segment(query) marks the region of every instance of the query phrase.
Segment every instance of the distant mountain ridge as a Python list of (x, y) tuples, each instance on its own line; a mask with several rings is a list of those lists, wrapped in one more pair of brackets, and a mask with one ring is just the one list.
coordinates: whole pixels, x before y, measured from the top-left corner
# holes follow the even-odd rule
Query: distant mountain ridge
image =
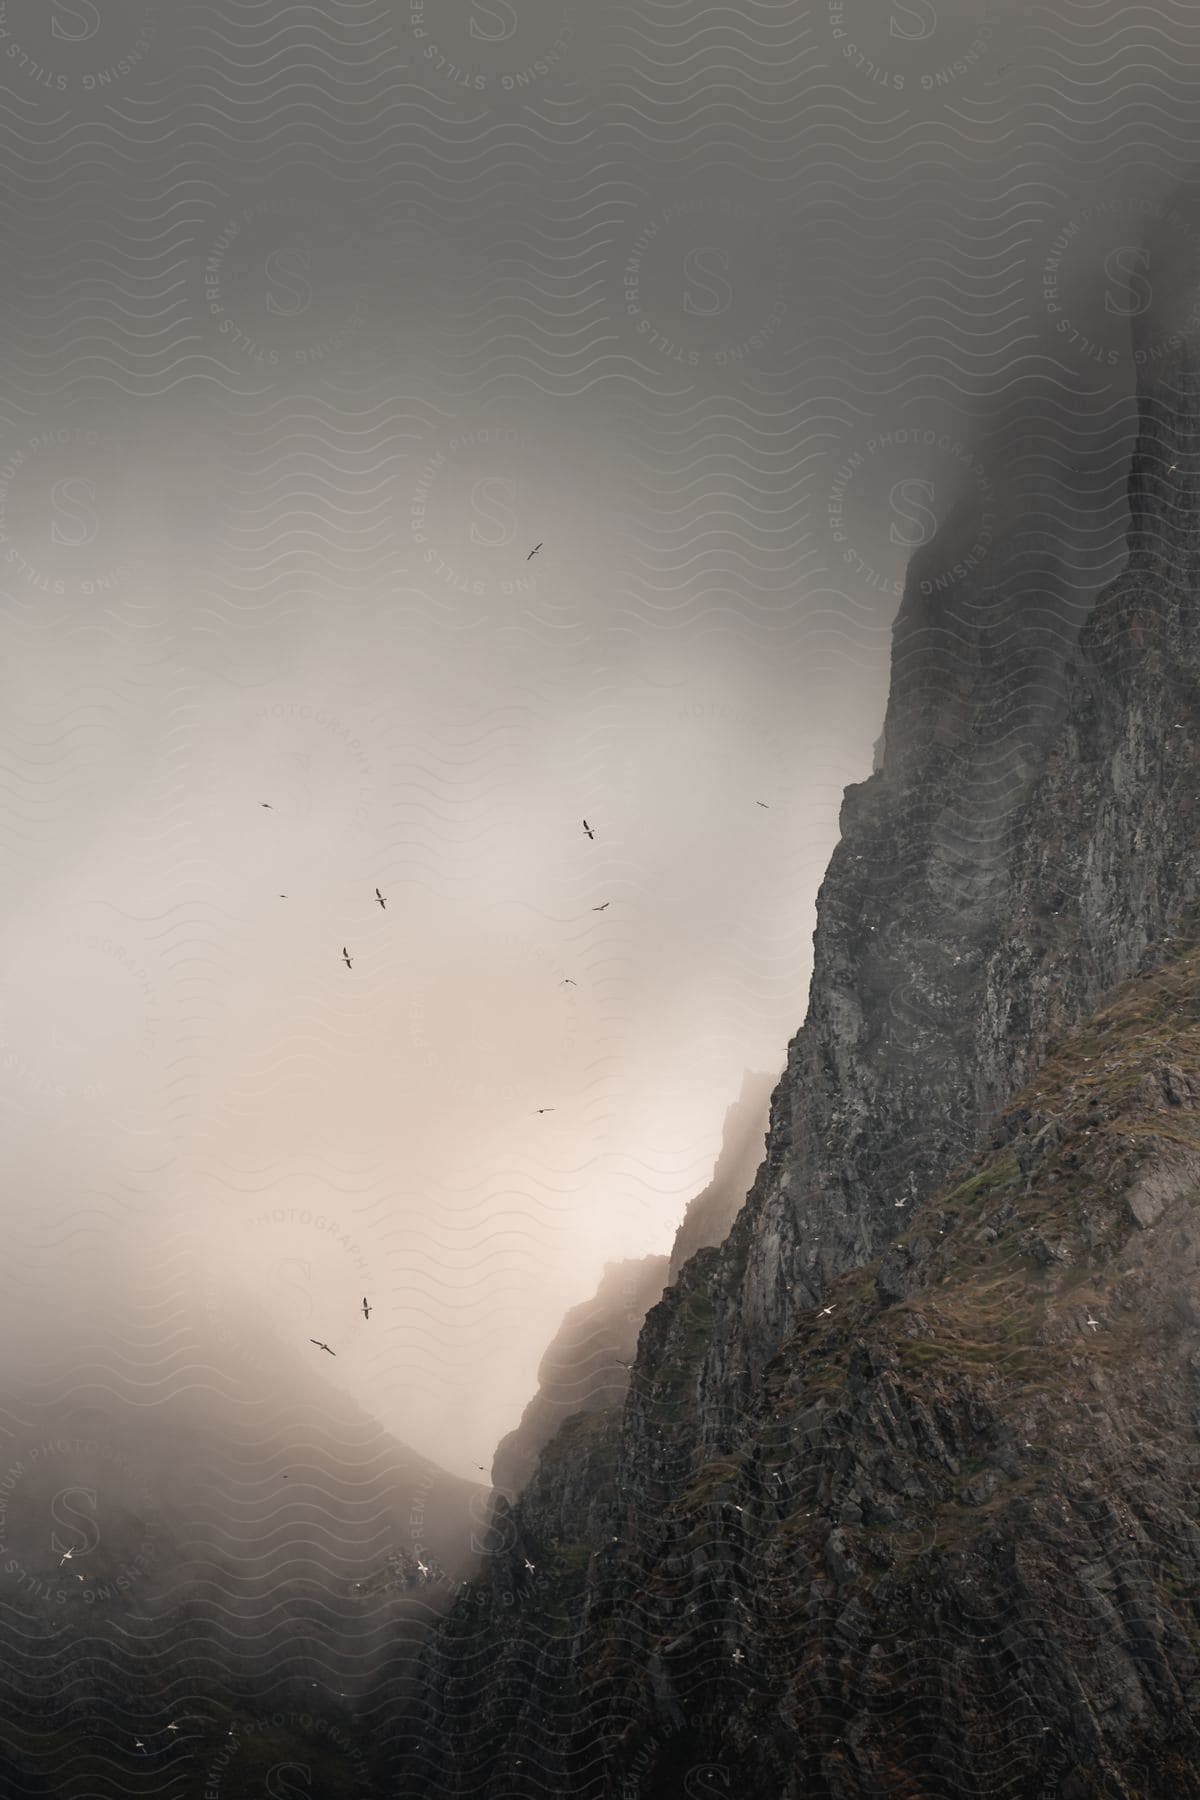
[(172, 1395), (151, 1405), (103, 1339), (76, 1347), (59, 1368), (42, 1367), (34, 1380), (6, 1383), (0, 1429), (0, 1716), (23, 1720), (27, 1743), (10, 1791), (36, 1779), (54, 1785), (82, 1748), (121, 1767), (136, 1739), (174, 1745), (171, 1723), (241, 1716), (251, 1731), (267, 1712), (314, 1713), (347, 1723), (372, 1707), (376, 1692), (405, 1693), (420, 1641), (478, 1560), (470, 1546), (484, 1489), (450, 1474), (395, 1439), (346, 1395), (319, 1357), (282, 1342), (249, 1308), (238, 1326), (235, 1366), (181, 1346), (154, 1366), (174, 1372)]

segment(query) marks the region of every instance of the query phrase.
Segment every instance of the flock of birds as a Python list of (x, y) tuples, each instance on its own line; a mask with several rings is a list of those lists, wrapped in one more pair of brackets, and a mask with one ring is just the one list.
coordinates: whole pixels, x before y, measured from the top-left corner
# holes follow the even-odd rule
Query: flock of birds
[[(582, 828), (589, 841), (595, 842), (595, 831), (585, 817), (582, 821)], [(314, 1339), (309, 1339), (314, 1346), (332, 1356), (337, 1354), (327, 1343)], [(375, 898), (381, 909), (386, 911), (388, 901), (376, 885)], [(353, 962), (347, 947), (342, 947), (342, 958), (348, 969), (353, 969)], [(365, 1295), (362, 1301), (363, 1318), (369, 1320), (371, 1310)], [(1095, 1331), (1101, 1323), (1089, 1315), (1085, 1325)], [(590, 909), (600, 913), (608, 908), (610, 901), (606, 900)], [(541, 1107), (535, 1110), (539, 1116), (555, 1111), (555, 1107)], [(835, 1309), (830, 1306), (820, 1310), (819, 1317), (830, 1316)], [(537, 554), (543, 546), (541, 542), (528, 553), (527, 561)], [(578, 985), (570, 978), (563, 978), (562, 985)], [(766, 810), (770, 809), (767, 803), (757, 800), (756, 805)], [(895, 1201), (897, 1208), (908, 1204), (905, 1199)], [(273, 810), (269, 802), (259, 802), (264, 809)], [(287, 898), (287, 894), (281, 894), (280, 898)], [(484, 1465), (475, 1465), (482, 1469)]]
[[(320, 1350), (332, 1356), (337, 1354), (328, 1344), (320, 1340), (310, 1339), (311, 1343)], [(353, 960), (347, 946), (342, 946), (341, 957), (349, 971), (353, 969)], [(585, 817), (582, 822), (582, 828), (589, 841), (595, 841), (595, 831)], [(375, 898), (382, 910), (387, 910), (387, 900), (378, 886), (375, 886)], [(363, 1318), (369, 1320), (371, 1309), (365, 1296), (362, 1301)], [(540, 541), (528, 554), (526, 561), (531, 560), (544, 546)], [(590, 909), (600, 913), (608, 908), (611, 902), (607, 900)], [(539, 1116), (555, 1111), (555, 1107), (541, 1107), (535, 1110)], [(272, 803), (264, 801), (259, 803), (263, 809), (274, 810)], [(563, 978), (562, 985), (577, 985), (573, 978)], [(768, 804), (760, 800), (755, 803), (764, 810), (769, 810)], [(280, 899), (288, 899), (287, 894), (280, 893)]]

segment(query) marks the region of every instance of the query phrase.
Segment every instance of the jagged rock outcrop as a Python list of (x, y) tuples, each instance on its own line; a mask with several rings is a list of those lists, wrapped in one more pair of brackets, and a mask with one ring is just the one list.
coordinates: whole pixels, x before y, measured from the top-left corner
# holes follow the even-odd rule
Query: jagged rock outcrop
[(500, 1441), (492, 1466), (493, 1487), (510, 1499), (527, 1487), (540, 1453), (567, 1418), (578, 1412), (609, 1410), (624, 1399), (642, 1325), (666, 1285), (697, 1250), (723, 1242), (745, 1199), (763, 1155), (774, 1076), (746, 1071), (738, 1097), (726, 1112), (719, 1155), (710, 1183), (688, 1203), (669, 1258), (647, 1257), (607, 1265), (595, 1296), (569, 1311), (539, 1366), (537, 1393), (527, 1406), (517, 1428)]
[(690, 1202), (672, 1245), (668, 1279), (674, 1281), (682, 1267), (698, 1250), (723, 1243), (740, 1211), (765, 1153), (765, 1140), (770, 1114), (770, 1101), (778, 1076), (746, 1071), (739, 1097), (726, 1112), (718, 1161), (710, 1184)]
[[(1129, 563), (1088, 614), (1050, 529), (1030, 527), (1010, 495), (989, 566), (945, 588), (930, 574), (947, 556), (914, 558), (895, 632), (893, 683), (878, 771), (845, 795), (841, 839), (820, 894), (809, 1012), (773, 1097), (765, 1160), (725, 1243), (693, 1255), (646, 1319), (625, 1405), (570, 1421), (543, 1453), (531, 1487), (499, 1522), (494, 1554), (433, 1641), (400, 1767), (411, 1792), (452, 1796), (740, 1794), (743, 1800), (1134, 1796), (1200, 1795), (1200, 1542), (1194, 1504), (1200, 1358), (1197, 1204), (1200, 963), (1187, 949), (1200, 927), (1200, 346), (1182, 328), (1167, 341), (1153, 316), (1156, 356), (1141, 364), (1141, 426), (1130, 483)], [(969, 508), (946, 528), (969, 539)]]
[[(718, 1251), (701, 1252), (648, 1320), (638, 1360), (646, 1382), (622, 1421), (616, 1411), (571, 1421), (544, 1456), (529, 1494), (503, 1520), (486, 1578), (451, 1619), (434, 1658), (438, 1766), (413, 1753), (427, 1793), (735, 1793), (757, 1800), (891, 1796), (1200, 1796), (1200, 1539), (1194, 1504), (1200, 1464), (1200, 948), (1121, 987), (1109, 1005), (1061, 1045), (996, 1124), (990, 1147), (956, 1184), (917, 1211), (882, 1258), (841, 1278), (771, 1359), (734, 1451), (685, 1471), (682, 1460), (662, 1489), (632, 1482), (634, 1418), (643, 1446), (677, 1432), (680, 1399), (696, 1376), (688, 1335), (704, 1336)], [(483, 1698), (471, 1668), (488, 1667)]]
[(595, 1412), (620, 1403), (625, 1395), (642, 1323), (668, 1280), (668, 1258), (659, 1256), (607, 1264), (595, 1296), (570, 1310), (538, 1367), (538, 1391), (526, 1407), (519, 1425), (499, 1442), (493, 1461), (492, 1480), (495, 1490), (511, 1498), (525, 1489), (542, 1451), (566, 1419), (579, 1412)]

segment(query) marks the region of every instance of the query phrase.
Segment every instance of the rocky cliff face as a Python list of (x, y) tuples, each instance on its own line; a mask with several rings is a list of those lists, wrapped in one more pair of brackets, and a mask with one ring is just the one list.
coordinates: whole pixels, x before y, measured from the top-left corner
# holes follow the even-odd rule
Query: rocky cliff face
[(500, 1441), (492, 1464), (493, 1490), (511, 1499), (526, 1487), (542, 1450), (551, 1442), (564, 1420), (577, 1413), (608, 1410), (624, 1399), (641, 1327), (647, 1312), (660, 1296), (669, 1274), (667, 1257), (646, 1257), (607, 1265), (595, 1296), (569, 1311), (538, 1368), (538, 1391), (528, 1405), (517, 1428)]
[[(1194, 1522), (1200, 1320), (1196, 1300), (1200, 965), (1192, 953), (1200, 888), (1200, 352), (1191, 337), (1156, 331), (1156, 357), (1142, 364), (1141, 425), (1132, 468), (1128, 567), (1088, 612), (1050, 531), (1025, 517), (1020, 483), (1010, 484), (990, 563), (945, 588), (946, 548), (914, 560), (895, 632), (893, 681), (878, 771), (845, 795), (841, 839), (820, 894), (809, 1012), (772, 1099), (765, 1161), (724, 1245), (694, 1254), (646, 1318), (625, 1403), (567, 1422), (515, 1507), (499, 1509), (483, 1575), (453, 1608), (424, 1662), (421, 1703), (397, 1749), (409, 1792), (485, 1796), (738, 1794), (744, 1798), (1200, 1794), (1194, 1715), (1200, 1667), (1200, 1539)], [(967, 507), (946, 528), (970, 542), (976, 523)]]
[(770, 1115), (770, 1100), (778, 1077), (747, 1070), (738, 1098), (727, 1111), (722, 1132), (721, 1149), (711, 1182), (689, 1205), (676, 1235), (670, 1256), (669, 1279), (674, 1282), (684, 1264), (700, 1249), (724, 1243), (765, 1156), (765, 1141)]
[(499, 1443), (492, 1466), (493, 1489), (511, 1501), (529, 1483), (541, 1451), (551, 1442), (563, 1421), (577, 1413), (607, 1411), (624, 1401), (642, 1324), (666, 1285), (698, 1249), (723, 1243), (746, 1196), (763, 1155), (774, 1077), (747, 1071), (738, 1097), (726, 1113), (718, 1159), (710, 1184), (689, 1202), (669, 1258), (649, 1257), (607, 1265), (594, 1298), (570, 1310), (539, 1366), (537, 1393), (526, 1408), (519, 1426)]

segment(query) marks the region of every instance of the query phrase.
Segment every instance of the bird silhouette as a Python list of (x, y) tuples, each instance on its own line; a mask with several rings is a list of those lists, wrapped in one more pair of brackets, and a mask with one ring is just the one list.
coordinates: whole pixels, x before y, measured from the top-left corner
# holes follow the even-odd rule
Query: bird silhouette
[(365, 1296), (362, 1298), (362, 1308), (365, 1318), (369, 1320), (371, 1309)]
[(770, 809), (767, 803), (764, 803), (760, 801), (756, 801), (756, 804), (764, 809)]
[(583, 828), (587, 836), (594, 841), (594, 833), (585, 818), (583, 821)]
[(382, 895), (378, 887), (375, 890), (375, 895), (381, 907), (381, 909), (386, 910), (386, 899)]
[(540, 1114), (555, 1110), (557, 1109), (549, 1108), (540, 1108), (536, 1110)]
[(570, 978), (563, 978), (562, 985), (578, 985), (575, 981)]
[(1086, 1324), (1093, 1330), (1097, 1328), (1100, 1322), (1091, 1317), (1090, 1313), (1086, 1320)]
[(487, 1472), (484, 1465), (475, 1464), (474, 1466), (482, 1472)]
[(347, 967), (352, 968), (352, 962), (349, 956), (347, 948), (344, 945), (342, 955)]
[(282, 893), (278, 896), (281, 898), (285, 898), (289, 897), (285, 894)]
[(610, 902), (606, 902), (594, 907), (591, 910), (600, 911), (604, 910), (609, 906)]
[(527, 556), (527, 560), (532, 560), (532, 557), (538, 553), (542, 547), (542, 543), (540, 541)]
[(260, 802), (260, 807), (270, 810), (274, 810), (270, 803)]
[(336, 1355), (327, 1344), (317, 1340), (310, 1340), (310, 1342), (331, 1355)]

